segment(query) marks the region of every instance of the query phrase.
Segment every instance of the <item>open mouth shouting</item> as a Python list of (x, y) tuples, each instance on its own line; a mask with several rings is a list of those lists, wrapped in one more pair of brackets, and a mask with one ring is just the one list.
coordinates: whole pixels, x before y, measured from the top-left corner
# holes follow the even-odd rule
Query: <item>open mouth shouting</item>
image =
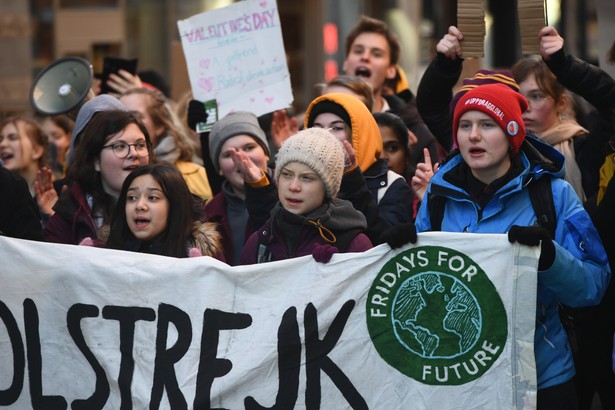
[(14, 157), (14, 155), (12, 152), (4, 151), (0, 153), (0, 160), (2, 160), (5, 164), (5, 165), (11, 161)]
[(136, 217), (134, 220), (134, 225), (136, 229), (141, 230), (146, 229), (149, 225), (151, 221), (150, 220), (150, 219), (143, 217)]
[(355, 75), (360, 77), (369, 78), (370, 78), (372, 73), (370, 72), (372, 71), (367, 68), (362, 66), (360, 67), (358, 67), (355, 71)]

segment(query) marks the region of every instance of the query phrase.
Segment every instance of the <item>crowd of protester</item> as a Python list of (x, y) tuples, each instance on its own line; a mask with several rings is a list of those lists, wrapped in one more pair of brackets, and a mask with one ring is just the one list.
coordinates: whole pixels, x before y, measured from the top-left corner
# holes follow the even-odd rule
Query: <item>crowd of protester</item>
[[(383, 21), (363, 16), (346, 38), (344, 73), (321, 86), (323, 94), (313, 100), (301, 118), (286, 109), (260, 117), (248, 111), (235, 111), (216, 121), (211, 131), (197, 135), (194, 124), (208, 119), (202, 101), (179, 104), (169, 99), (166, 85), (147, 84), (141, 77), (120, 71), (107, 85), (116, 93), (99, 95), (83, 103), (74, 122), (67, 116), (17, 115), (0, 121), (0, 234), (17, 238), (182, 257), (214, 257), (230, 265), (251, 264), (309, 255), (326, 264), (336, 252), (361, 252), (383, 243), (395, 248), (417, 241), (417, 232), (436, 231), (507, 234), (510, 241), (540, 247), (535, 343), (539, 409), (589, 409), (596, 394), (604, 408), (615, 408), (615, 375), (612, 368), (615, 298), (609, 275), (615, 259), (615, 182), (615, 81), (599, 68), (565, 53), (563, 38), (550, 26), (535, 34), (540, 42), (540, 58), (523, 58), (507, 70), (481, 69), (468, 78), (460, 78), (463, 62), (463, 32), (451, 26), (436, 45), (436, 53), (413, 95), (398, 64), (401, 47), (396, 36)], [(552, 214), (543, 219), (532, 201), (532, 186), (537, 186), (552, 199)]]

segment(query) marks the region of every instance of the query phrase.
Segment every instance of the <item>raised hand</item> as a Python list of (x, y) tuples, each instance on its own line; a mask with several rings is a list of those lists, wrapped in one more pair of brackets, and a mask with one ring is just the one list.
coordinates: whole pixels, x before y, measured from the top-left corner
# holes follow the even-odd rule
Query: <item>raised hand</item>
[(298, 122), (293, 116), (289, 118), (285, 110), (276, 110), (273, 115), (270, 132), (274, 142), (275, 146), (279, 149), (284, 141), (299, 131)]
[(346, 140), (345, 139), (342, 143), (345, 155), (344, 154), (345, 161), (344, 168), (344, 172), (345, 172), (356, 167), (357, 165), (356, 155), (351, 143)]
[(36, 179), (34, 183), (36, 198), (39, 210), (42, 214), (50, 215), (54, 215), (53, 207), (59, 198), (53, 186), (52, 179), (52, 172), (49, 168), (45, 167), (37, 171)]
[(200, 101), (194, 99), (189, 101), (188, 108), (187, 120), (188, 126), (191, 130), (195, 130), (199, 123), (206, 123), (208, 118), (208, 114), (203, 103)]
[(434, 174), (440, 168), (438, 163), (432, 166), (432, 163), (429, 151), (426, 147), (423, 150), (424, 154), (424, 158), (425, 162), (418, 163), (416, 169), (415, 174), (411, 180), (411, 187), (418, 198), (422, 201), (425, 194), (430, 181)]
[(229, 153), (234, 163), (238, 170), (242, 174), (244, 181), (252, 183), (258, 182), (262, 178), (263, 174), (263, 170), (256, 166), (252, 160), (245, 152), (234, 149), (229, 149)]
[(563, 48), (564, 43), (564, 39), (559, 35), (555, 28), (548, 26), (541, 28), (539, 35), (540, 41), (539, 50), (541, 55), (544, 60), (550, 60), (551, 56)]
[(127, 91), (133, 88), (139, 88), (143, 86), (142, 82), (139, 76), (132, 74), (126, 70), (120, 69), (117, 74), (111, 73), (107, 82), (107, 86), (114, 90), (118, 94), (122, 94)]
[(436, 51), (440, 53), (445, 55), (448, 59), (454, 60), (458, 58), (463, 58), (463, 52), (461, 42), (463, 39), (463, 35), (459, 29), (454, 26), (450, 26), (447, 33), (443, 37), (438, 43), (436, 47)]

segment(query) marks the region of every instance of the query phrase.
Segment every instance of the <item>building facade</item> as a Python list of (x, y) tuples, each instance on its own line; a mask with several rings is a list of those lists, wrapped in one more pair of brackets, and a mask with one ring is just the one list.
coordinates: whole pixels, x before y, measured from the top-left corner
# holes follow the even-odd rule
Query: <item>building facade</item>
[[(79, 56), (91, 61), (95, 73), (101, 72), (103, 58), (108, 55), (139, 59), (139, 69), (153, 69), (169, 81), (172, 99), (177, 99), (190, 89), (176, 21), (229, 4), (234, 0), (63, 0), (4, 0), (0, 5), (0, 53), (3, 57), (0, 66), (0, 112), (29, 110), (28, 94), (32, 80), (41, 69), (58, 58), (70, 55)], [(456, 0), (277, 0), (296, 108), (301, 111), (318, 92), (315, 86), (340, 71), (344, 55), (344, 37), (362, 14), (386, 20), (400, 36), (402, 47), (402, 66), (408, 75), (411, 88), (416, 89), (422, 71), (433, 55), (436, 42), (445, 33), (448, 26), (456, 23)], [(582, 58), (597, 62), (596, 37), (596, 14), (593, 0), (564, 0), (557, 2), (561, 17), (556, 23), (567, 39), (567, 48)], [(473, 64), (501, 67), (512, 64), (520, 55), (514, 19), (509, 18), (515, 13), (514, 3), (491, 0), (487, 2), (488, 13), (499, 23), (492, 25), (490, 47), (485, 50), (485, 61), (478, 61)]]

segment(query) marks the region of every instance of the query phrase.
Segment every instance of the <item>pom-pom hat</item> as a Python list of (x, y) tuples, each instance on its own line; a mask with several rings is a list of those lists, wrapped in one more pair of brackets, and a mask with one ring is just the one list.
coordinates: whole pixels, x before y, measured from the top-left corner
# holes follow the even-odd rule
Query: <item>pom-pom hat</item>
[(282, 145), (277, 155), (275, 173), (275, 181), (279, 180), (280, 174), (285, 165), (291, 162), (298, 162), (307, 166), (313, 170), (323, 182), (325, 189), (325, 197), (329, 199), (335, 198), (339, 190), (343, 174), (344, 164), (344, 151), (341, 143), (327, 130), (320, 128), (308, 128), (297, 133), (286, 140)]
[(505, 85), (501, 84), (489, 84), (479, 86), (470, 90), (460, 98), (455, 108), (453, 118), (453, 135), (455, 143), (457, 144), (457, 135), (460, 117), (466, 112), (471, 111), (480, 111), (490, 116), (504, 132), (508, 138), (511, 145), (511, 155), (514, 156), (518, 151), (526, 135), (522, 114), (527, 110), (528, 104), (524, 96)]

